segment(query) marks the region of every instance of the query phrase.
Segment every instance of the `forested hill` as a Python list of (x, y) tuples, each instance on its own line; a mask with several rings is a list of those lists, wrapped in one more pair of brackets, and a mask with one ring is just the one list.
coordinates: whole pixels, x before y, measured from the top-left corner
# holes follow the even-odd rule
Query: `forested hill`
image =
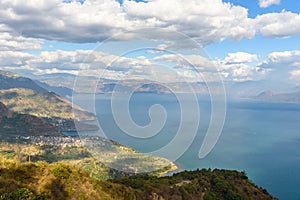
[(204, 200), (215, 199), (220, 200), (237, 199), (262, 200), (275, 199), (265, 190), (256, 186), (250, 181), (244, 173), (226, 170), (198, 170), (189, 172), (187, 171), (176, 174), (170, 177), (159, 177), (141, 175), (107, 181), (98, 180), (92, 177), (86, 172), (76, 167), (60, 163), (56, 164), (48, 164), (44, 162), (17, 164), (2, 160), (0, 164), (1, 177), (0, 178), (0, 199), (25, 199), (29, 200), (38, 199), (54, 199), (52, 200), (63, 199), (73, 200), (82, 199), (113, 199), (120, 200), (135, 199), (150, 200), (167, 199), (171, 200), (178, 199), (195, 199)]

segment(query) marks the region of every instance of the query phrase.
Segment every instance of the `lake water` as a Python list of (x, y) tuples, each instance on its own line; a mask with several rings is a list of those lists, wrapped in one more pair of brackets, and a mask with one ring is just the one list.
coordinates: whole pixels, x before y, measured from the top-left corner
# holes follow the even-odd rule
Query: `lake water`
[[(218, 168), (244, 170), (250, 178), (258, 185), (266, 189), (273, 195), (281, 199), (300, 199), (300, 104), (292, 103), (278, 103), (249, 101), (245, 100), (241, 101), (231, 101), (227, 102), (227, 114), (225, 124), (221, 135), (215, 147), (210, 154), (203, 159), (198, 158), (199, 149), (201, 145), (209, 123), (211, 115), (210, 114), (211, 108), (209, 99), (205, 98), (200, 98), (199, 103), (200, 112), (201, 116), (199, 129), (197, 135), (189, 149), (175, 162), (182, 169), (186, 169), (190, 170), (200, 168)], [(169, 95), (145, 94), (135, 94), (131, 99), (129, 108), (132, 119), (139, 125), (147, 125), (150, 121), (148, 111), (151, 105), (160, 104), (165, 107), (166, 112), (168, 115), (164, 128), (154, 137), (143, 139), (134, 138), (125, 134), (115, 123), (112, 114), (110, 96), (105, 94), (96, 96), (95, 106), (97, 111), (97, 115), (102, 128), (109, 138), (134, 148), (141, 152), (148, 153), (164, 146), (173, 138), (178, 129), (181, 115), (180, 108), (175, 96)], [(89, 107), (83, 98), (80, 106)], [(194, 108), (190, 107), (190, 112), (194, 112)], [(193, 118), (187, 121), (193, 122)], [(188, 141), (182, 140), (182, 144)]]

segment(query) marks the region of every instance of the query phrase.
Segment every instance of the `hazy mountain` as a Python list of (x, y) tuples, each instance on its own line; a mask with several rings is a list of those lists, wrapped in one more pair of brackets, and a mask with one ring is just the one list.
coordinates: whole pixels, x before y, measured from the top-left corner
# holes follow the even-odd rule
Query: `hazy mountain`
[(255, 96), (250, 97), (250, 98), (258, 100), (267, 101), (284, 102), (300, 102), (300, 92), (282, 93), (277, 93), (277, 94), (269, 90), (270, 91), (265, 91)]
[(61, 86), (51, 86), (46, 83), (36, 80), (35, 81), (36, 85), (37, 84), (41, 87), (50, 92), (53, 92), (67, 99), (71, 99), (69, 98), (72, 97), (73, 90), (69, 88)]
[(33, 74), (30, 78), (34, 79), (32, 80), (37, 80), (46, 84), (52, 87), (60, 87), (69, 88), (69, 89), (73, 88), (75, 80), (76, 80), (76, 75), (65, 73), (54, 73), (52, 74), (34, 75)]
[(245, 82), (226, 83), (226, 89), (228, 96), (228, 97), (235, 98), (264, 98), (264, 96), (271, 96), (275, 94), (279, 94), (300, 92), (300, 86), (296, 87), (290, 86), (292, 85), (282, 84), (274, 84), (273, 82), (267, 81), (243, 81)]

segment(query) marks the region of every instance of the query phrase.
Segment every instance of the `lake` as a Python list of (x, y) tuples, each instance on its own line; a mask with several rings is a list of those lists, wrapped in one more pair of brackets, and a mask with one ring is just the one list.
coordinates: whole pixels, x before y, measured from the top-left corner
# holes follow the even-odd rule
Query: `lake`
[[(190, 170), (200, 168), (218, 168), (244, 170), (252, 181), (261, 187), (265, 188), (273, 195), (281, 199), (300, 199), (300, 192), (299, 188), (300, 180), (300, 104), (294, 103), (283, 103), (261, 102), (246, 100), (235, 101), (233, 100), (227, 102), (227, 108), (226, 119), (222, 133), (214, 149), (203, 159), (198, 159), (198, 153), (208, 127), (211, 115), (211, 105), (208, 97), (200, 97), (198, 102), (201, 116), (199, 123), (199, 128), (196, 136), (192, 144), (188, 149), (175, 163), (182, 169)], [(156, 135), (152, 137), (143, 139), (130, 136), (124, 133), (116, 124), (112, 114), (110, 95), (101, 94), (96, 96), (95, 106), (100, 125), (107, 137), (134, 148), (141, 152), (148, 153), (163, 147), (172, 140), (178, 130), (181, 117), (180, 107), (176, 98), (172, 95), (144, 94), (134, 94), (131, 99), (129, 105), (129, 111), (131, 116), (135, 123), (141, 126), (146, 126), (150, 121), (148, 111), (151, 106), (157, 104), (163, 105), (167, 114), (167, 119), (161, 131)], [(90, 107), (84, 98), (80, 101), (80, 105), (86, 108)], [(187, 119), (185, 123), (193, 123), (194, 119)], [(120, 117), (128, 117), (123, 113), (119, 113)], [(183, 146), (189, 141), (181, 140)], [(191, 107), (189, 112), (194, 112), (195, 108)], [(182, 146), (178, 144), (178, 149)], [(188, 127), (190, 124), (184, 124)]]

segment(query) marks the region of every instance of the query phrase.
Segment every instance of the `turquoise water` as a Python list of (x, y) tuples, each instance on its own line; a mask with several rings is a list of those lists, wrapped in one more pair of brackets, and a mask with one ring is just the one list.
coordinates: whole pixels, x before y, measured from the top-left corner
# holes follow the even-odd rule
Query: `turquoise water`
[[(268, 190), (273, 195), (281, 199), (300, 199), (300, 121), (300, 104), (245, 101), (231, 101), (227, 102), (227, 115), (225, 124), (220, 138), (217, 144), (211, 153), (203, 159), (198, 159), (198, 153), (208, 126), (210, 118), (210, 100), (202, 96), (199, 101), (199, 106), (201, 113), (200, 126), (195, 139), (189, 149), (175, 162), (181, 169), (218, 168), (245, 170), (249, 177), (257, 184)], [(109, 95), (98, 95), (95, 104), (99, 121), (102, 128), (109, 138), (118, 141), (123, 144), (130, 146), (144, 153), (148, 153), (164, 146), (173, 138), (176, 133), (180, 119), (180, 108), (178, 102), (174, 96), (170, 95), (142, 94), (136, 94), (131, 98), (130, 105), (130, 113), (134, 121), (139, 125), (147, 125), (150, 121), (148, 110), (152, 104), (160, 104), (165, 107), (166, 112), (168, 115), (164, 128), (155, 136), (147, 139), (139, 139), (128, 136), (115, 125), (112, 115)], [(181, 140), (183, 144), (188, 141)], [(191, 112), (195, 111), (190, 107)], [(188, 119), (192, 122), (194, 119)]]

